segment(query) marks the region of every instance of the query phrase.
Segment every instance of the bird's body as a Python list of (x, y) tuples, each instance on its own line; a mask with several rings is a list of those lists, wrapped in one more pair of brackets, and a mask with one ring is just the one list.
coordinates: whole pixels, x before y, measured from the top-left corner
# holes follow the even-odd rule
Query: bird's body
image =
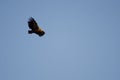
[(29, 18), (28, 25), (31, 30), (28, 30), (29, 35), (30, 34), (34, 33), (40, 36), (40, 37), (44, 35), (45, 33), (38, 25), (36, 21), (35, 22), (34, 18), (30, 17), (32, 18)]

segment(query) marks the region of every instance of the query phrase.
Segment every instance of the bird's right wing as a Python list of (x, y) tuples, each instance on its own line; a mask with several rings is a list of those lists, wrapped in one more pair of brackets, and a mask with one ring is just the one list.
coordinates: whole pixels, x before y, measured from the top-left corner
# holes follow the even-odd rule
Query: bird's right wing
[(35, 30), (39, 29), (37, 22), (33, 19), (35, 18), (30, 17), (28, 23), (29, 28), (33, 30)]

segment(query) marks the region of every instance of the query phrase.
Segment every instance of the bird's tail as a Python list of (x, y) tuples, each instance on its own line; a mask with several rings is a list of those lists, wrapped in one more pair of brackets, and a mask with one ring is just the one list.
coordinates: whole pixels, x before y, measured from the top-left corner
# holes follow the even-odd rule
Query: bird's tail
[(32, 34), (33, 32), (34, 31), (28, 30), (28, 34)]

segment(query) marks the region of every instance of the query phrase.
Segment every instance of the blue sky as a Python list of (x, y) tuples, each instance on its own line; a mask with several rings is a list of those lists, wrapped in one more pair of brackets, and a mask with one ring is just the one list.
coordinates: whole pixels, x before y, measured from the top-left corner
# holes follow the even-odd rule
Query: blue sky
[[(0, 23), (1, 21), (0, 28), (0, 37), (1, 35), (0, 42), (0, 80), (120, 80), (120, 0), (0, 0)], [(44, 30), (45, 30), (46, 34), (42, 37), (40, 37), (34, 34), (27, 34), (28, 26), (27, 22), (29, 17), (33, 17)]]

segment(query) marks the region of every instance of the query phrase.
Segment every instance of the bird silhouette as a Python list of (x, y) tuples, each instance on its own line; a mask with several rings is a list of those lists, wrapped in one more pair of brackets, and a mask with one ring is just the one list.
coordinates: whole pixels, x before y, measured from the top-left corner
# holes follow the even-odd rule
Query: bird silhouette
[(44, 35), (45, 33), (38, 25), (34, 18), (30, 17), (28, 22), (28, 26), (30, 29), (29, 31), (28, 29), (28, 34), (30, 34), (34, 33), (40, 36), (40, 37)]

